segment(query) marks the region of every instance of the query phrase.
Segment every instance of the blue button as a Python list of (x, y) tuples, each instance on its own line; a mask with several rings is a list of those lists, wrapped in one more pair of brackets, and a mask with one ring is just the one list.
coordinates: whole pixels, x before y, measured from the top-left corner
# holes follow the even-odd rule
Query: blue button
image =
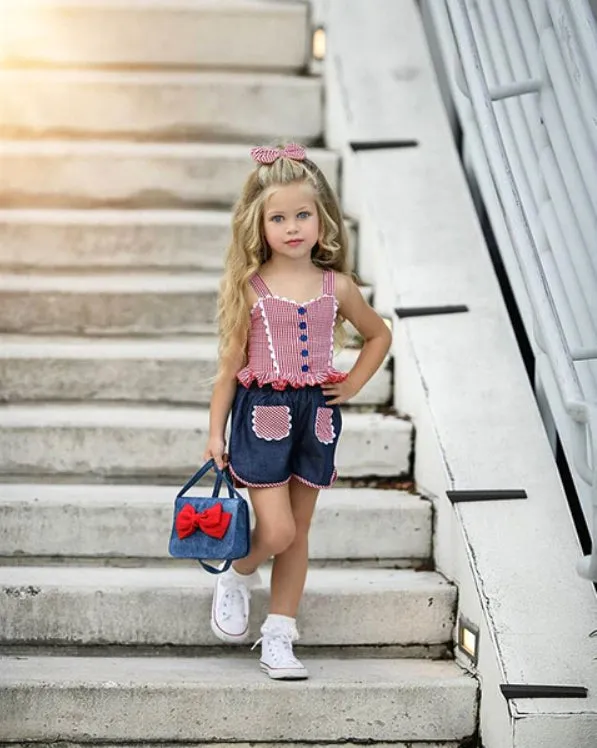
[(307, 365), (303, 365), (301, 368), (303, 372), (307, 372), (309, 370), (309, 366)]
[(299, 328), (303, 330), (307, 328), (307, 326), (306, 322), (303, 321), (299, 323)]
[(300, 336), (300, 340), (304, 342), (307, 341), (308, 337), (306, 334), (304, 334)]
[(298, 311), (298, 314), (303, 315), (306, 313), (306, 309), (303, 307), (299, 307), (297, 311)]
[(308, 351), (307, 349), (303, 349), (301, 352), (301, 355), (304, 357), (308, 356)]

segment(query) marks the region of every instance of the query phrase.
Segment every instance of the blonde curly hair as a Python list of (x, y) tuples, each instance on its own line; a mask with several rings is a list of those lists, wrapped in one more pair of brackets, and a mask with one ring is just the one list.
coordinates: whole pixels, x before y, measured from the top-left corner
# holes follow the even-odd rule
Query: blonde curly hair
[[(265, 239), (264, 226), (264, 208), (266, 199), (272, 187), (300, 183), (308, 184), (312, 187), (319, 218), (320, 234), (317, 243), (312, 251), (312, 262), (321, 269), (329, 269), (349, 275), (348, 239), (338, 200), (324, 175), (317, 165), (307, 158), (300, 162), (281, 155), (271, 164), (258, 164), (250, 173), (233, 211), (232, 226), (232, 238), (226, 254), (224, 275), (221, 282), (218, 303), (219, 346), (220, 364), (231, 356), (242, 352), (245, 356), (250, 320), (250, 311), (247, 292), (249, 280), (272, 255)], [(338, 344), (343, 342), (342, 319), (337, 317), (335, 329), (335, 339)]]

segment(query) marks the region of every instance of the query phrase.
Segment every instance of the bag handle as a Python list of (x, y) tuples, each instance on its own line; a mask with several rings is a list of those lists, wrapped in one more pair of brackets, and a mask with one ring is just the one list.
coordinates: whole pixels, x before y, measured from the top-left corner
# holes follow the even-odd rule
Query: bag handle
[[(222, 482), (226, 483), (230, 498), (235, 498), (244, 501), (244, 499), (234, 487), (227, 471), (221, 471), (212, 458), (205, 463), (185, 484), (177, 494), (177, 498), (182, 498), (188, 490), (194, 486), (209, 470), (213, 469), (216, 474), (216, 479), (212, 495), (214, 497), (218, 497), (220, 493)], [(215, 575), (220, 574), (228, 570), (232, 564), (232, 559), (227, 559), (221, 568), (215, 567), (197, 558), (198, 563), (208, 572)]]
[(226, 483), (230, 498), (244, 499), (234, 487), (227, 471), (221, 471), (218, 467), (213, 459), (210, 459), (186, 482), (177, 495), (177, 498), (182, 498), (190, 488), (194, 486), (209, 470), (213, 469), (216, 474), (216, 480), (213, 491), (212, 496), (218, 497), (221, 489), (222, 481)]
[(225, 479), (228, 492), (229, 498), (233, 498), (242, 499), (243, 497), (238, 494), (235, 489), (227, 469), (220, 471), (216, 468), (216, 478), (212, 494), (213, 498), (219, 497), (222, 483)]
[(208, 572), (215, 575), (223, 573), (231, 567), (232, 563), (231, 559), (226, 560), (224, 564), (221, 568), (217, 568), (208, 564), (203, 561), (198, 559), (198, 563)]

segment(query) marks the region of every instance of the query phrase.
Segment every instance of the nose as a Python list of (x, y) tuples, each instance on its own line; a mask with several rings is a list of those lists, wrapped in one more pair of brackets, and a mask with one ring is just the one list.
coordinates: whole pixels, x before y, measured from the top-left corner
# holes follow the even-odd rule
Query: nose
[(289, 234), (293, 234), (297, 233), (297, 226), (295, 221), (293, 220), (289, 220), (287, 224), (287, 233)]

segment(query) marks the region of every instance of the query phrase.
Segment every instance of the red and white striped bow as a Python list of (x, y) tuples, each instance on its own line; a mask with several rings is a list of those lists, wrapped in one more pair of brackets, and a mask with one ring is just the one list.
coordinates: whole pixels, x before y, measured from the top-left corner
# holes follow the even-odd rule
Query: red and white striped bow
[(278, 158), (283, 157), (298, 161), (302, 161), (306, 158), (305, 150), (302, 146), (291, 142), (281, 149), (273, 147), (269, 147), (261, 146), (251, 149), (250, 153), (254, 161), (261, 164), (273, 164)]

